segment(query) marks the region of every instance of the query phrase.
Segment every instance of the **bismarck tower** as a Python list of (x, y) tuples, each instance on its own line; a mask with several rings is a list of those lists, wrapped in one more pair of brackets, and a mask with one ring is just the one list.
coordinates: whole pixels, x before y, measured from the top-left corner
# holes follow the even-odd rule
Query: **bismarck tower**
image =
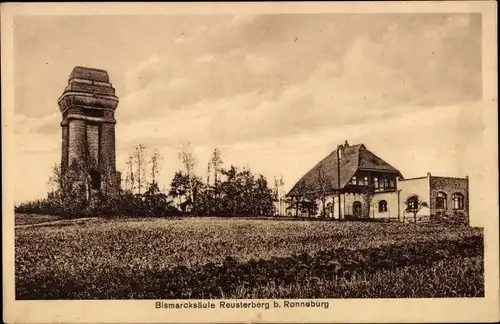
[(116, 194), (119, 185), (119, 175), (116, 171), (115, 156), (115, 126), (116, 122), (114, 115), (119, 99), (115, 94), (115, 90), (109, 80), (108, 74), (105, 70), (76, 66), (70, 74), (68, 84), (58, 101), (59, 108), (62, 114), (62, 151), (61, 168), (63, 175), (74, 162), (89, 168), (92, 191), (110, 195)]

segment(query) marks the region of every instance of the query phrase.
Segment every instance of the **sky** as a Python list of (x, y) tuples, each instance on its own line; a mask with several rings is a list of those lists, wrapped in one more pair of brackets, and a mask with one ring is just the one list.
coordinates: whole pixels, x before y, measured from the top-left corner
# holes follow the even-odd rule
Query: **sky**
[(116, 113), (117, 168), (124, 171), (126, 158), (139, 142), (151, 150), (157, 149), (163, 157), (160, 174), (160, 186), (167, 188), (175, 171), (182, 167), (177, 154), (182, 143), (191, 142), (198, 161), (197, 173), (205, 178), (209, 157), (214, 148), (221, 148), (224, 165), (249, 166), (254, 172), (263, 174), (271, 183), (273, 178), (283, 176), (286, 189), (290, 189), (301, 176), (342, 143), (363, 144), (370, 150), (401, 171), (405, 178), (423, 176), (428, 172), (437, 175), (471, 177), (471, 188), (480, 186), (487, 176), (477, 168), (477, 155), (482, 153), (486, 110), (492, 108), (482, 99), (481, 14), (269, 14), (250, 16), (243, 15), (59, 16), (17, 16), (14, 21), (14, 57), (16, 189), (16, 202), (45, 197), (52, 164), (60, 162), (61, 138), (61, 117), (57, 102), (65, 87), (72, 69), (77, 65), (106, 69), (120, 101)]

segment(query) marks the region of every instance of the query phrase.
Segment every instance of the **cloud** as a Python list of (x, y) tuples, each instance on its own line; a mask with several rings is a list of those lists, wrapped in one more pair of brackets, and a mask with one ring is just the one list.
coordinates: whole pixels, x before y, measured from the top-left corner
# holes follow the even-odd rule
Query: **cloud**
[(270, 67), (270, 64), (268, 59), (264, 56), (257, 55), (252, 53), (250, 53), (245, 56), (245, 62), (247, 65), (249, 70), (254, 73), (264, 73), (268, 71)]
[[(343, 123), (356, 123), (405, 111), (409, 107), (430, 107), (480, 98), (479, 82), (480, 70), (470, 62), (481, 56), (462, 42), (471, 35), (462, 33), (469, 19), (459, 16), (439, 17), (416, 29), (411, 16), (385, 20), (385, 24), (373, 25), (376, 32), (360, 33), (337, 44), (323, 41), (332, 35), (339, 35), (333, 28), (336, 24), (323, 24), (318, 37), (310, 37), (318, 26), (304, 17), (292, 17), (286, 19), (298, 22), (300, 29), (288, 29), (284, 17), (235, 17), (226, 25), (211, 27), (202, 24), (192, 36), (193, 44), (148, 59), (131, 72), (142, 86), (120, 100), (120, 121), (127, 123), (150, 118), (184, 120), (183, 114), (198, 107), (208, 114), (198, 121), (201, 128), (210, 130), (210, 135), (203, 140), (230, 138), (235, 141), (281, 134), (306, 132), (315, 127), (327, 127)], [(240, 35), (248, 36), (246, 44), (230, 32), (237, 26)], [(224, 53), (217, 50), (232, 42), (234, 46)], [(347, 18), (345, 23), (354, 26), (356, 20)], [(449, 67), (449, 59), (458, 63)], [(231, 121), (231, 126), (226, 126), (225, 121)], [(341, 52), (335, 51), (336, 47), (342, 48)]]
[(27, 134), (48, 135), (52, 135), (57, 132), (60, 128), (59, 123), (61, 119), (60, 113), (55, 113), (37, 118), (33, 117), (28, 117), (22, 114), (15, 114), (15, 126), (14, 130), (16, 134)]
[(211, 54), (208, 54), (201, 56), (196, 59), (198, 62), (203, 63), (209, 62), (213, 60), (215, 57), (215, 55)]
[[(346, 15), (342, 25), (326, 16), (297, 17), (293, 16), (238, 16), (219, 24), (202, 24), (178, 36), (182, 38), (190, 37), (190, 42), (154, 53), (127, 71), (125, 78), (127, 91), (121, 98), (116, 114), (119, 129), (128, 134), (133, 134), (127, 142), (149, 142), (161, 146), (171, 146), (183, 141), (197, 142), (201, 145), (228, 144), (249, 141), (264, 141), (268, 138), (304, 134), (316, 129), (330, 128), (345, 124), (361, 124), (417, 109), (428, 109), (436, 106), (476, 99), (479, 91), (465, 87), (473, 83), (477, 89), (477, 71), (467, 62), (477, 57), (460, 48), (471, 20), (466, 16), (443, 16), (415, 29), (410, 17), (383, 20), (369, 32), (358, 31), (338, 43), (324, 41), (332, 36), (340, 37), (335, 28), (349, 28), (354, 31), (361, 21)], [(41, 120), (23, 121), (21, 127), (27, 127), (27, 132), (57, 133), (59, 115), (53, 114)], [(458, 63), (450, 67), (446, 63), (454, 58)], [(291, 28), (286, 22), (295, 22), (298, 28)], [(317, 25), (311, 18), (318, 18), (323, 24)]]
[[(165, 171), (180, 167), (176, 158), (176, 150), (182, 142), (192, 141), (201, 159), (215, 146), (222, 147), (227, 152), (228, 162), (247, 163), (270, 176), (282, 169), (288, 179), (295, 179), (324, 153), (328, 154), (337, 141), (347, 138), (362, 141), (378, 136), (374, 151), (385, 151), (381, 143), (395, 145), (395, 154), (388, 153), (388, 160), (405, 165), (414, 155), (403, 150), (405, 142), (417, 142), (418, 152), (426, 151), (419, 141), (419, 129), (403, 121), (409, 120), (455, 149), (456, 145), (443, 139), (448, 134), (458, 134), (451, 123), (459, 123), (464, 128), (465, 119), (455, 115), (466, 103), (481, 99), (481, 75), (480, 16), (469, 15), (277, 15), (205, 17), (192, 18), (187, 24), (177, 19), (175, 24), (158, 23), (165, 31), (165, 35), (145, 41), (131, 31), (127, 41), (142, 46), (129, 46), (130, 53), (116, 60), (112, 81), (121, 97), (117, 110), (117, 162), (123, 161), (136, 144), (141, 143), (161, 150), (166, 158)], [(66, 82), (65, 78), (51, 91), (36, 91), (39, 82), (19, 92), (20, 101), (16, 101), (16, 111), (23, 111), (23, 115), (16, 115), (16, 141), (25, 169), (29, 169), (33, 154), (39, 157), (54, 154), (58, 160), (60, 140), (59, 126), (60, 114), (53, 109), (36, 119), (33, 109), (17, 110), (17, 105), (35, 107), (53, 106)], [(427, 154), (422, 167), (435, 164), (437, 169), (445, 170), (454, 157), (441, 155), (439, 163)], [(103, 43), (103, 52), (115, 53), (123, 47), (115, 42), (112, 48)], [(433, 114), (439, 112), (440, 119), (433, 124)], [(117, 28), (122, 36), (128, 27)], [(99, 56), (88, 62), (103, 62)]]
[(256, 17), (255, 15), (249, 15), (239, 14), (233, 16), (229, 24), (230, 27), (238, 26), (244, 24), (249, 24), (253, 23)]
[(183, 34), (181, 34), (174, 42), (174, 43), (179, 44), (185, 43), (189, 41), (190, 39)]

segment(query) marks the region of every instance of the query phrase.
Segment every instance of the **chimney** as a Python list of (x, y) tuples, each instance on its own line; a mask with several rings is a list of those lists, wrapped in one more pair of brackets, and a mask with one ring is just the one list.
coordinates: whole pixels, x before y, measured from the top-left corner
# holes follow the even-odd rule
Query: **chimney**
[(348, 141), (346, 139), (345, 142), (344, 147), (347, 147), (345, 148), (349, 147)]

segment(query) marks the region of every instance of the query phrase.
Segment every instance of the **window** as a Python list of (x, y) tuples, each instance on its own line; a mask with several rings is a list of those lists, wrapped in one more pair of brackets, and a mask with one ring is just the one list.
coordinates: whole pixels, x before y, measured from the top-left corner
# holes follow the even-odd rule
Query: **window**
[(357, 216), (359, 216), (361, 213), (361, 208), (362, 206), (360, 201), (355, 201), (353, 204), (353, 214)]
[(364, 177), (363, 181), (363, 185), (366, 186), (370, 185), (369, 184), (369, 181), (367, 176), (365, 177)]
[(457, 210), (458, 209), (464, 209), (464, 196), (460, 193), (454, 193), (453, 196), (452, 201), (453, 199), (453, 209)]
[(379, 187), (379, 182), (378, 177), (374, 177), (373, 180), (374, 188), (378, 189)]
[(86, 112), (88, 116), (93, 117), (104, 117), (104, 112), (103, 110), (95, 109), (86, 109)]
[(386, 178), (380, 178), (380, 187), (381, 189), (388, 188), (389, 186), (389, 180)]
[(387, 201), (383, 200), (382, 200), (378, 202), (379, 209), (379, 213), (386, 212), (387, 212)]
[(395, 188), (395, 183), (394, 179), (390, 179), (389, 182), (389, 187), (391, 188)]
[(353, 176), (351, 179), (351, 184), (356, 185), (357, 183), (356, 176)]
[(436, 209), (447, 209), (447, 196), (443, 191), (442, 193), (441, 191), (437, 193), (436, 202)]

